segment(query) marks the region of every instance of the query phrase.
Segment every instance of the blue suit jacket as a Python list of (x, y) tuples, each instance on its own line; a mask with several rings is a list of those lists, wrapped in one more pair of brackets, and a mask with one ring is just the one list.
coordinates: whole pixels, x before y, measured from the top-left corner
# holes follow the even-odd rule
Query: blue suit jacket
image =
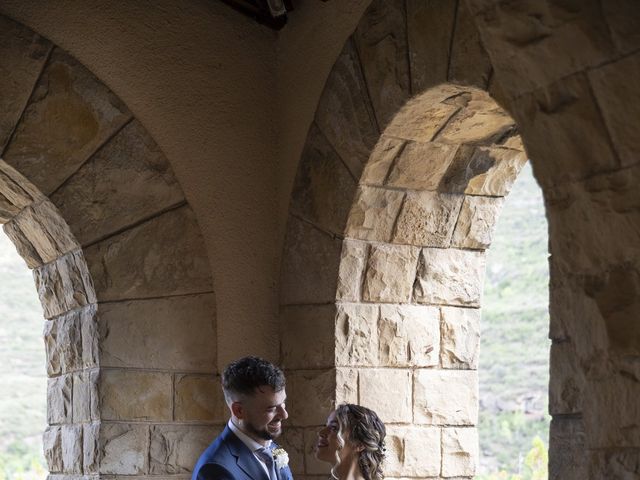
[[(191, 480), (270, 480), (262, 467), (249, 448), (226, 426), (224, 430), (202, 454), (195, 465)], [(281, 469), (276, 468), (278, 480), (294, 480), (290, 470), (288, 466)], [(277, 448), (276, 444), (272, 443), (272, 448)]]

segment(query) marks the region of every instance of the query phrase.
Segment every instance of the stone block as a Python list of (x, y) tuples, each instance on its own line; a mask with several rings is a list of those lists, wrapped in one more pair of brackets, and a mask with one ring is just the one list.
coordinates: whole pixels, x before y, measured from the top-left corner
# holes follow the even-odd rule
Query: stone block
[(504, 147), (477, 147), (474, 152), (469, 165), (469, 169), (473, 174), (468, 180), (464, 192), (468, 195), (505, 196), (509, 193), (519, 173), (527, 161), (527, 157), (525, 151)]
[[(24, 235), (15, 221), (11, 220), (3, 226), (3, 230), (8, 238), (11, 240), (20, 256), (31, 270), (42, 265), (43, 262), (35, 248)], [(13, 215), (9, 210), (7, 214), (7, 219), (10, 219)]]
[(633, 127), (634, 121), (640, 114), (640, 96), (629, 80), (631, 78), (637, 78), (640, 73), (640, 55), (636, 54), (598, 68), (589, 72), (589, 80), (615, 148), (624, 167), (636, 164), (640, 147), (637, 131)]
[(336, 373), (336, 384), (335, 401), (336, 405), (343, 403), (349, 403), (358, 404), (358, 370), (354, 368), (343, 368), (339, 367), (335, 369)]
[(45, 322), (44, 331), (44, 340), (46, 353), (47, 373), (50, 376), (72, 372), (82, 367), (82, 339), (80, 319), (81, 315), (79, 311), (75, 311), (57, 318), (53, 320)]
[(438, 309), (433, 307), (406, 305), (381, 305), (380, 310), (379, 333), (379, 366), (414, 366), (425, 367), (438, 365), (440, 346), (440, 313)]
[(371, 251), (368, 259), (363, 294), (364, 300), (371, 302), (408, 303), (411, 298), (412, 288), (416, 273), (417, 260), (420, 249), (415, 247), (395, 245), (376, 245), (371, 247)]
[(73, 395), (72, 399), (73, 409), (73, 423), (87, 422), (98, 419), (99, 414), (98, 393), (98, 389), (99, 369), (87, 370), (73, 374)]
[(391, 239), (394, 227), (404, 196), (403, 192), (381, 188), (363, 186), (359, 188), (347, 222), (346, 236), (353, 239), (387, 242)]
[(486, 51), (466, 2), (458, 4), (453, 32), (454, 37), (450, 48), (451, 52), (449, 63), (448, 78), (449, 82), (471, 85), (486, 89), (493, 70), (492, 62)]
[(49, 425), (68, 423), (72, 422), (72, 401), (73, 381), (72, 374), (68, 374), (53, 378), (48, 379), (47, 384), (47, 421)]
[(99, 463), (100, 459), (99, 454), (100, 444), (99, 446), (100, 427), (100, 423), (90, 423), (82, 425), (83, 429), (82, 443), (83, 445), (83, 469), (85, 474), (97, 474), (99, 470)]
[(476, 466), (479, 459), (478, 431), (474, 428), (444, 428), (442, 431), (442, 477), (470, 477), (475, 475), (476, 471)]
[(387, 449), (384, 469), (385, 476), (408, 477), (436, 477), (440, 475), (441, 461), (441, 433), (439, 428), (407, 426), (388, 426), (385, 442)]
[(149, 426), (144, 424), (131, 424), (102, 422), (100, 429), (99, 448), (100, 454), (100, 465), (99, 470), (100, 474), (129, 475), (144, 474), (147, 470), (147, 458), (149, 454)]
[(99, 357), (99, 349), (98, 344), (99, 338), (97, 314), (97, 307), (95, 304), (84, 307), (80, 310), (80, 322), (82, 341), (82, 366), (85, 368), (91, 368), (98, 365)]
[(102, 301), (109, 301), (208, 292), (212, 290), (210, 267), (203, 239), (194, 213), (188, 205), (165, 213), (131, 229), (86, 248), (85, 253), (96, 288), (98, 298)]
[(458, 104), (462, 107), (450, 120), (437, 135), (435, 140), (443, 143), (477, 145), (492, 145), (514, 127), (514, 121), (486, 92), (472, 90), (450, 100), (453, 104)]
[(42, 193), (21, 174), (0, 158), (0, 210), (5, 220), (2, 223), (9, 220), (21, 210), (26, 207), (37, 201), (41, 201), (45, 199)]
[(281, 304), (287, 305), (296, 304), (306, 304), (329, 303), (335, 301), (342, 241), (291, 215), (289, 217), (284, 249), (281, 282)]
[(360, 185), (383, 186), (388, 175), (392, 164), (396, 158), (405, 148), (406, 142), (400, 139), (381, 135), (373, 150), (360, 179)]
[(436, 102), (429, 102), (431, 96), (426, 97), (418, 96), (405, 103), (405, 104), (385, 130), (386, 135), (408, 140), (419, 142), (428, 142), (434, 139), (435, 136), (441, 129), (459, 109), (459, 107), (442, 103)]
[(416, 370), (414, 377), (414, 422), (418, 424), (441, 425), (476, 425), (478, 418), (478, 376), (476, 371), (464, 370)]
[(336, 335), (335, 331), (337, 311), (335, 305), (320, 305), (304, 306), (285, 306), (280, 310), (281, 328), (281, 349), (283, 366), (287, 369), (322, 368), (334, 366), (336, 351)]
[(447, 82), (447, 70), (449, 63), (449, 54), (456, 11), (456, 5), (446, 0), (439, 0), (427, 2), (420, 0), (408, 0), (407, 5), (407, 21), (410, 64), (411, 68), (412, 92), (418, 93), (432, 86)]
[(83, 425), (63, 425), (61, 428), (61, 442), (62, 450), (63, 472), (70, 474), (83, 474), (83, 453), (82, 449), (83, 443), (82, 437), (83, 433)]
[(362, 17), (353, 36), (361, 63), (369, 94), (380, 128), (384, 129), (395, 114), (411, 95), (409, 63), (407, 53), (408, 49), (407, 40), (405, 1), (400, 0), (374, 0), (369, 6)]
[(4, 155), (4, 159), (27, 177), (45, 194), (50, 194), (65, 180), (110, 137), (132, 117), (122, 102), (75, 60), (61, 50), (55, 49), (50, 57)]
[(183, 374), (175, 376), (174, 393), (175, 391), (174, 416), (175, 421), (187, 421), (210, 422), (224, 424), (229, 415), (228, 409), (222, 392), (220, 376)]
[(47, 466), (49, 472), (55, 473), (63, 471), (62, 451), (61, 428), (60, 426), (48, 426), (43, 434), (43, 451)]
[(277, 440), (278, 445), (285, 449), (289, 457), (289, 467), (293, 475), (297, 478), (304, 475), (305, 471), (304, 464), (305, 447), (304, 442), (304, 428), (287, 427), (289, 426), (283, 428), (283, 433)]
[(613, 150), (606, 126), (599, 111), (599, 107), (590, 91), (589, 83), (583, 73), (565, 78), (549, 86), (518, 98), (512, 102), (511, 111), (521, 130), (528, 156), (536, 160), (536, 177), (542, 185), (564, 184), (568, 181), (587, 177), (599, 172), (613, 171), (618, 168), (619, 163)]
[(575, 349), (569, 341), (560, 343), (553, 343), (551, 346), (550, 359), (550, 371), (552, 372), (549, 382), (549, 412), (551, 415), (562, 414), (577, 414), (582, 412), (582, 407), (584, 384), (585, 380), (583, 371), (578, 365), (579, 360), (576, 355)]
[(337, 318), (335, 324), (335, 365), (340, 366), (370, 366), (378, 364), (378, 325), (379, 311), (377, 306), (361, 304), (340, 304), (338, 308)]
[(323, 229), (336, 234), (343, 234), (356, 189), (356, 181), (341, 159), (317, 127), (313, 123), (308, 134), (304, 150), (302, 154), (293, 188), (290, 210), (296, 215), (301, 217)]
[(100, 345), (100, 366), (113, 367), (150, 368), (208, 372), (215, 371), (216, 365), (216, 345), (210, 340), (216, 337), (215, 312), (215, 301), (213, 294), (174, 296), (168, 298), (107, 303), (101, 305), (99, 317)]
[(348, 167), (355, 178), (359, 178), (379, 135), (373, 111), (366, 94), (366, 87), (355, 49), (351, 41), (347, 41), (330, 73), (319, 101), (315, 117), (315, 122)]
[(624, 53), (630, 52), (640, 46), (640, 20), (637, 15), (637, 3), (633, 0), (610, 0), (602, 5), (602, 10), (607, 24), (611, 33), (611, 37), (619, 52)]
[(307, 475), (322, 475), (326, 478), (328, 478), (331, 467), (332, 466), (328, 463), (320, 461), (315, 458), (315, 453), (318, 436), (317, 434), (321, 427), (306, 428), (304, 431), (305, 466)]
[(480, 306), (484, 276), (485, 260), (483, 252), (460, 250), (451, 248), (447, 249), (425, 248), (421, 250), (414, 292), (414, 300), (420, 303), (467, 306)]
[(480, 339), (480, 309), (444, 307), (441, 310), (442, 321), (441, 326), (441, 349), (440, 360), (442, 368), (451, 369), (477, 369), (478, 363)]
[(555, 447), (549, 449), (549, 480), (578, 480), (589, 478), (588, 471), (587, 451), (585, 445), (585, 436), (584, 425), (581, 418), (575, 417), (563, 417), (562, 416), (551, 419), (549, 438), (550, 436), (550, 444)]
[(349, 301), (356, 302), (360, 301), (363, 277), (369, 246), (365, 243), (347, 239), (343, 242), (338, 275), (338, 281), (336, 295), (336, 299), (342, 301)]
[(51, 318), (61, 314), (96, 302), (96, 298), (92, 278), (88, 270), (82, 251), (78, 250), (61, 257), (55, 261), (34, 270), (34, 277), (38, 293), (44, 312), (45, 318)]
[(168, 161), (160, 149), (138, 121), (134, 120), (127, 125), (83, 165), (51, 196), (51, 200), (58, 208), (81, 244), (86, 245), (113, 233), (124, 229), (184, 201), (184, 197)]
[(149, 470), (151, 474), (178, 474), (191, 472), (200, 455), (221, 431), (220, 427), (172, 425), (153, 425), (150, 431)]
[(300, 370), (287, 372), (287, 402), (288, 412), (290, 416), (286, 423), (292, 426), (305, 426), (324, 425), (328, 414), (335, 408), (336, 390), (336, 373), (334, 369), (324, 369), (322, 370)]
[(503, 198), (471, 196), (466, 196), (453, 234), (452, 246), (459, 248), (478, 249), (486, 249), (490, 246), (492, 239), (492, 234), (504, 201)]
[(116, 370), (108, 369), (101, 372), (99, 386), (101, 418), (105, 420), (170, 421), (172, 417), (172, 374), (145, 371), (123, 370)]
[(460, 195), (444, 194), (426, 191), (415, 193), (407, 193), (406, 197), (398, 217), (392, 243), (414, 245), (418, 246), (449, 247), (464, 197)]
[(410, 370), (404, 369), (359, 369), (359, 378), (360, 404), (375, 411), (384, 423), (410, 423), (412, 419), (412, 374)]
[(432, 142), (423, 143), (415, 142), (408, 142), (403, 150), (399, 153), (396, 161), (388, 176), (387, 185), (395, 187), (422, 190), (436, 190), (441, 182), (453, 161), (458, 147), (455, 145)]
[(0, 56), (2, 63), (0, 68), (4, 73), (0, 82), (0, 89), (3, 93), (0, 104), (3, 115), (0, 121), (0, 152), (4, 149), (20, 117), (50, 51), (51, 45), (47, 40), (24, 26), (3, 16), (0, 20)]
[[(589, 472), (590, 478), (615, 479), (636, 479), (640, 474), (640, 448), (626, 448), (615, 450), (603, 450), (587, 451), (590, 458), (590, 465)], [(580, 478), (576, 476), (571, 478)]]
[[(589, 67), (602, 64), (612, 52), (612, 44), (608, 28), (602, 17), (600, 2), (589, 0), (566, 6), (558, 6), (545, 3), (519, 1), (510, 3), (496, 2), (474, 18), (477, 27), (482, 33), (482, 39), (487, 50), (493, 54), (492, 58), (497, 77), (510, 98), (546, 85)], [(558, 61), (558, 52), (562, 52), (562, 61)]]

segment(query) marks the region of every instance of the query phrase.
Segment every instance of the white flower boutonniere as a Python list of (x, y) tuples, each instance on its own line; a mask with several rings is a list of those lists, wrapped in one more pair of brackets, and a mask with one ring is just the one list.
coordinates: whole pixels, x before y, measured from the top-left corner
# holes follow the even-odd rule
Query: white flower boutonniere
[(289, 457), (287, 452), (281, 447), (273, 449), (272, 453), (276, 467), (279, 469), (285, 468), (289, 462)]

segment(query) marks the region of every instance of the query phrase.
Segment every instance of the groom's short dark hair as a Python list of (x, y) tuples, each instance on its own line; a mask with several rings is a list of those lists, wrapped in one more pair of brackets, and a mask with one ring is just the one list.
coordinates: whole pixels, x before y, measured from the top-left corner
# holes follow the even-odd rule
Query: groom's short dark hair
[(247, 356), (230, 363), (225, 369), (222, 376), (222, 386), (226, 401), (229, 403), (235, 401), (238, 395), (252, 395), (256, 388), (263, 386), (270, 386), (276, 391), (280, 391), (285, 388), (285, 377), (283, 371), (279, 368), (271, 363), (258, 357), (252, 356)]

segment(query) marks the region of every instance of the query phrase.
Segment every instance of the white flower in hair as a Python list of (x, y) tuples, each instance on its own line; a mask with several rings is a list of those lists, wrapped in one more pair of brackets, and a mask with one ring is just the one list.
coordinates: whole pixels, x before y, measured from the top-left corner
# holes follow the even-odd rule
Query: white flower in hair
[(272, 453), (276, 467), (279, 469), (285, 468), (289, 462), (289, 458), (288, 454), (284, 448), (280, 447), (273, 449)]

